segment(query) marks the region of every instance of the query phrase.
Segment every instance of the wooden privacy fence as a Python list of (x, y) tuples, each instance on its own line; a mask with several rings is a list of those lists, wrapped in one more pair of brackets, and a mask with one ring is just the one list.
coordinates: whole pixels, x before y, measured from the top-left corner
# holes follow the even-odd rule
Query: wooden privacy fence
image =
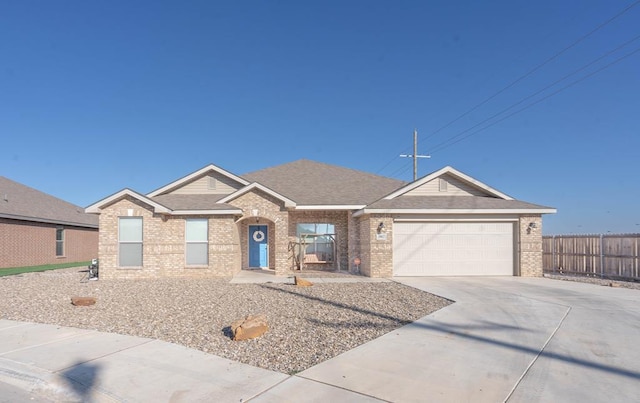
[(640, 234), (608, 235), (577, 235), (543, 236), (543, 267), (545, 273), (560, 273), (632, 280), (640, 281), (639, 264)]

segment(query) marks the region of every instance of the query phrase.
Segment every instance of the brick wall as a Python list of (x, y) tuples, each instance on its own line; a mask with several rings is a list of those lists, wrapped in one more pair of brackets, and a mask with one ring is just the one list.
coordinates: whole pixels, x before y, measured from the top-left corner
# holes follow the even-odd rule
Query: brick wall
[(360, 232), (360, 220), (354, 217), (352, 212), (347, 212), (348, 252), (348, 271), (351, 273), (356, 273), (358, 269), (354, 263), (355, 258), (361, 258), (362, 251), (361, 247)]
[[(369, 256), (370, 264), (369, 277), (393, 277), (393, 218), (389, 215), (374, 214), (370, 216), (365, 231), (368, 231), (369, 243), (371, 252)], [(384, 227), (379, 233), (378, 229), (381, 222)], [(383, 235), (378, 238), (378, 234)]]
[[(102, 210), (100, 217), (100, 241), (99, 250), (101, 279), (122, 278), (191, 277), (211, 277), (230, 276), (240, 270), (240, 249), (237, 225), (232, 216), (188, 216), (161, 216), (153, 213), (150, 207), (134, 199), (125, 198)], [(143, 217), (143, 266), (138, 268), (119, 268), (118, 263), (118, 217)], [(209, 254), (208, 266), (191, 267), (186, 265), (185, 256), (185, 218), (208, 218), (209, 232), (208, 246)]]
[(371, 221), (369, 215), (365, 215), (358, 218), (359, 241), (360, 257), (361, 263), (359, 269), (360, 274), (367, 276), (371, 276), (371, 228)]
[[(349, 237), (348, 222), (350, 213), (346, 211), (311, 211), (291, 211), (289, 217), (289, 222), (288, 235), (291, 242), (297, 242), (297, 225), (304, 223), (325, 223), (334, 225), (336, 236), (336, 243), (337, 255), (335, 258), (335, 262), (326, 264), (316, 263), (306, 264), (307, 269), (330, 270), (338, 270), (347, 271), (349, 266)], [(290, 266), (292, 266), (292, 260), (290, 260)]]
[[(540, 215), (520, 216), (519, 223), (519, 248), (518, 246), (520, 275), (528, 277), (538, 277), (543, 275), (542, 250), (542, 218)], [(535, 228), (530, 228), (530, 223), (535, 223)]]
[[(59, 226), (55, 224), (32, 222), (0, 218), (0, 268), (30, 266), (49, 264), (80, 262), (90, 260), (98, 256), (98, 230), (87, 228), (68, 226)], [(64, 256), (56, 257), (56, 230), (59, 227), (64, 229)]]
[[(253, 224), (264, 224), (268, 225), (268, 231), (269, 267), (275, 270), (277, 275), (284, 275), (290, 272), (290, 264), (288, 248), (288, 236), (287, 232), (288, 224), (288, 212), (284, 207), (284, 203), (268, 194), (259, 190), (255, 190), (244, 194), (228, 203), (243, 210), (243, 216), (239, 222), (239, 233), (241, 257), (241, 267), (244, 269), (249, 268), (248, 253), (249, 244), (248, 235), (248, 225)], [(255, 209), (256, 216), (253, 215)]]

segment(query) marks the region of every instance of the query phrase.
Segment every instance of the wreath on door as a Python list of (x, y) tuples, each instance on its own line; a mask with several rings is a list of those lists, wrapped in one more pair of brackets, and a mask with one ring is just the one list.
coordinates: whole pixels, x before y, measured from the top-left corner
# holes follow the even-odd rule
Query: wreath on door
[(265, 235), (263, 231), (258, 230), (253, 233), (253, 240), (256, 242), (261, 242), (265, 239)]

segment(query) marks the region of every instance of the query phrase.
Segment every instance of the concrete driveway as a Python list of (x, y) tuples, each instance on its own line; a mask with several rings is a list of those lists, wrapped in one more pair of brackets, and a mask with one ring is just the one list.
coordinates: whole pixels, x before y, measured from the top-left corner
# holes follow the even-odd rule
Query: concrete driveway
[(341, 355), (295, 375), (288, 375), (253, 367), (165, 342), (87, 330), (0, 320), (0, 394), (10, 401), (19, 401), (31, 391), (31, 401), (124, 401), (137, 402), (222, 401), (283, 402), (332, 401), (537, 402), (636, 402), (640, 393), (640, 291), (555, 280), (499, 277), (495, 278), (403, 278), (396, 281), (455, 300), (454, 304)]
[(637, 402), (640, 395), (640, 291), (557, 280), (497, 277), (493, 278), (398, 278), (397, 281), (457, 301), (451, 305), (431, 315), (299, 374), (303, 377), (389, 401), (491, 402), (509, 401), (514, 402), (606, 402)]

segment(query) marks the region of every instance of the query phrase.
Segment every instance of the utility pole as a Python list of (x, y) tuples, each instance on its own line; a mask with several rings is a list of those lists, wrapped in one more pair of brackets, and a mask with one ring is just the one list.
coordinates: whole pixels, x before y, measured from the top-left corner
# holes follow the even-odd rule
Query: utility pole
[(417, 159), (420, 158), (429, 158), (432, 156), (426, 155), (418, 155), (417, 140), (418, 135), (417, 133), (417, 129), (414, 129), (413, 138), (413, 154), (401, 154), (400, 157), (409, 157), (413, 158), (413, 181), (417, 180), (417, 172), (418, 174), (417, 165)]

